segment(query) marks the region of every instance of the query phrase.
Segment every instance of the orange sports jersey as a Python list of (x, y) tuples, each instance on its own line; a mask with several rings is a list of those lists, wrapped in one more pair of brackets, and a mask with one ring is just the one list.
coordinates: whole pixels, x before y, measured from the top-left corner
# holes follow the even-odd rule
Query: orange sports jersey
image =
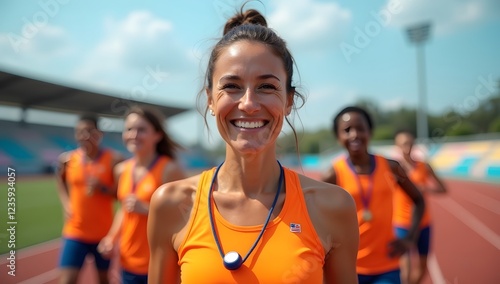
[[(412, 214), (414, 203), (402, 189), (398, 189), (395, 193), (394, 216), (394, 224), (395, 226), (407, 229), (410, 228), (411, 224)], [(430, 174), (426, 164), (420, 161), (415, 164), (413, 169), (407, 173), (410, 180), (417, 186), (425, 186), (429, 180)], [(430, 216), (429, 211), (426, 206), (426, 208), (420, 224), (420, 228), (424, 228), (430, 225)]]
[[(370, 174), (364, 174), (358, 175), (351, 166), (346, 157), (342, 157), (334, 162), (333, 165), (336, 175), (336, 183), (350, 193), (355, 201), (357, 210), (360, 238), (357, 262), (357, 274), (373, 275), (387, 272), (393, 270), (399, 269), (399, 259), (389, 257), (388, 244), (395, 239), (392, 223), (393, 207), (393, 193), (397, 185), (389, 164), (387, 160), (380, 156), (372, 155), (373, 172)], [(364, 209), (368, 209), (371, 213), (372, 217), (370, 221), (365, 221), (362, 217)], [(368, 200), (368, 208), (365, 208), (362, 200), (363, 196)], [(369, 192), (371, 188), (371, 195)]]
[[(147, 215), (131, 212), (123, 211), (123, 221), (121, 229), (120, 244), (120, 264), (126, 271), (137, 274), (147, 274), (150, 254), (147, 236)], [(147, 174), (139, 181), (134, 186), (133, 175), (133, 171), (135, 162), (133, 158), (125, 162), (125, 167), (119, 179), (118, 188), (118, 199), (121, 201), (130, 194), (135, 194), (139, 200), (149, 204), (153, 193), (163, 183), (162, 178), (165, 167), (171, 158), (164, 156), (159, 156), (152, 164)]]
[[(310, 220), (297, 173), (285, 168), (286, 199), (282, 209), (276, 218), (270, 221), (258, 245), (239, 269), (230, 271), (225, 268), (212, 233), (208, 211), (208, 194), (215, 169), (205, 171), (201, 177), (188, 226), (188, 230), (185, 238), (178, 249), (179, 264), (181, 272), (181, 282), (186, 284), (239, 283), (323, 283), (323, 269), (325, 254), (322, 244)], [(222, 217), (214, 205), (213, 208), (214, 224), (224, 253), (231, 251), (236, 251), (244, 258), (257, 238), (263, 225), (249, 226), (238, 226), (231, 224)]]
[(84, 153), (80, 150), (75, 150), (69, 154), (69, 159), (65, 167), (66, 173), (66, 183), (68, 187), (69, 196), (72, 213), (66, 222), (63, 229), (63, 237), (86, 242), (95, 243), (99, 242), (107, 233), (113, 221), (113, 202), (114, 198), (97, 190), (91, 195), (87, 195), (87, 177), (92, 176), (98, 179), (101, 184), (108, 188), (112, 188), (114, 183), (113, 168), (113, 153), (109, 150), (100, 150), (99, 154), (96, 160), (92, 161), (87, 161)]

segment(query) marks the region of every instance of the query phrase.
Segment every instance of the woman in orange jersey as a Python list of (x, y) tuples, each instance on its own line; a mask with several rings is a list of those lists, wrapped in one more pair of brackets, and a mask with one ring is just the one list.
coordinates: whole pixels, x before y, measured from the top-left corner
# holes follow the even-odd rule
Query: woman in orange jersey
[[(422, 217), (424, 206), (423, 198), (419, 191), (407, 177), (404, 171), (397, 162), (368, 152), (368, 147), (373, 129), (373, 122), (368, 113), (362, 108), (351, 106), (343, 109), (335, 117), (333, 121), (333, 131), (339, 143), (346, 148), (348, 155), (342, 156), (335, 161), (329, 171), (324, 174), (323, 181), (339, 185), (347, 190), (353, 197), (356, 203), (360, 235), (360, 242), (357, 263), (357, 270), (359, 283), (400, 283), (399, 258), (415, 240), (418, 232), (418, 225)], [(395, 237), (392, 224), (394, 192), (399, 186), (415, 204), (415, 209), (407, 236), (401, 240)]]
[(346, 191), (336, 186), (314, 180), (284, 167), (277, 161), (276, 142), (284, 122), (303, 96), (296, 91), (292, 83), (294, 61), (284, 41), (268, 27), (265, 19), (257, 10), (242, 10), (226, 22), (222, 39), (214, 46), (207, 68), (204, 93), (199, 94), (207, 99), (205, 114), (210, 113), (215, 120), (220, 134), (226, 144), (225, 160), (221, 165), (190, 178), (164, 185), (153, 194), (148, 225), (148, 235), (151, 252), (149, 283), (319, 283), (357, 283), (355, 265), (358, 242), (358, 232), (354, 201)]
[(120, 265), (122, 269), (122, 283), (129, 284), (147, 283), (149, 257), (149, 250), (146, 231), (150, 199), (155, 190), (164, 183), (184, 178), (184, 173), (175, 158), (175, 151), (179, 146), (169, 138), (162, 125), (163, 121), (156, 110), (143, 107), (132, 107), (125, 117), (123, 139), (128, 151), (132, 153), (133, 157), (119, 164), (116, 171), (119, 177), (118, 186), (118, 198), (121, 203), (121, 209), (116, 213), (112, 227), (99, 245), (99, 250), (105, 255), (109, 257), (117, 240), (119, 239), (119, 245)]
[[(410, 179), (424, 195), (431, 193), (447, 193), (443, 183), (437, 176), (429, 164), (423, 161), (415, 160), (412, 153), (415, 137), (409, 130), (398, 130), (395, 135), (395, 144), (400, 151), (401, 155), (399, 162), (407, 174)], [(404, 284), (417, 284), (421, 283), (427, 270), (427, 256), (430, 250), (431, 236), (431, 229), (429, 209), (427, 208), (420, 224), (420, 232), (417, 238), (416, 249), (418, 253), (418, 265), (412, 265), (410, 261), (410, 254), (403, 255), (400, 260), (401, 270), (401, 279)], [(411, 216), (412, 202), (400, 191), (396, 191), (396, 197), (394, 215), (394, 224), (396, 231), (396, 235), (401, 238), (405, 237), (408, 233), (411, 222)]]
[(97, 252), (97, 246), (100, 240), (104, 237), (111, 226), (113, 218), (113, 202), (116, 195), (116, 186), (113, 170), (114, 166), (123, 159), (119, 154), (109, 149), (100, 148), (100, 144), (103, 134), (97, 127), (97, 117), (90, 115), (85, 115), (79, 118), (75, 128), (75, 138), (78, 144), (78, 149), (60, 154), (57, 174), (58, 191), (64, 212), (65, 220), (62, 236), (63, 241), (59, 265), (61, 270), (60, 283), (76, 283), (82, 266), (87, 255), (92, 254), (95, 260), (95, 264), (98, 271), (99, 283), (108, 283), (108, 270), (110, 263)]

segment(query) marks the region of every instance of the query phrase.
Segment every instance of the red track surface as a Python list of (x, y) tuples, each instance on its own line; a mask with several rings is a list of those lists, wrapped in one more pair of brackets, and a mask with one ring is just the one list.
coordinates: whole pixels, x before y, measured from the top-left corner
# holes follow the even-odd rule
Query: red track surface
[[(445, 196), (431, 196), (428, 203), (433, 217), (433, 254), (429, 256), (429, 273), (424, 282), (426, 284), (430, 283), (441, 284), (445, 283), (456, 284), (496, 284), (500, 283), (500, 185), (468, 181), (448, 180), (446, 183), (450, 193)], [(24, 249), (16, 252), (16, 277), (6, 274), (9, 270), (7, 255), (0, 255), (0, 283), (17, 283), (28, 284), (57, 283), (58, 272), (57, 265), (59, 250), (59, 239), (50, 242)], [(96, 274), (89, 260), (82, 272), (80, 283), (96, 283)], [(112, 283), (118, 283), (117, 265), (115, 261), (111, 274)]]

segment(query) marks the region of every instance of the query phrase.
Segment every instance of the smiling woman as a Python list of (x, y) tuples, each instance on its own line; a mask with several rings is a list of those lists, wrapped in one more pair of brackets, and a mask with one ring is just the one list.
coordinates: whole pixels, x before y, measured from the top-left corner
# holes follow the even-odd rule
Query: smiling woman
[(287, 116), (295, 109), (295, 102), (303, 98), (292, 85), (294, 60), (283, 39), (267, 26), (265, 18), (256, 10), (242, 10), (226, 22), (223, 36), (213, 49), (207, 68), (204, 91), (199, 97), (206, 96), (205, 117), (208, 112), (214, 117), (220, 134), (226, 143), (225, 161), (218, 167), (187, 179), (169, 183), (159, 188), (152, 197), (148, 225), (148, 237), (151, 253), (149, 272), (149, 283), (356, 283), (355, 265), (358, 239), (355, 205), (350, 195), (339, 187), (313, 180), (281, 166), (277, 159), (276, 142)]

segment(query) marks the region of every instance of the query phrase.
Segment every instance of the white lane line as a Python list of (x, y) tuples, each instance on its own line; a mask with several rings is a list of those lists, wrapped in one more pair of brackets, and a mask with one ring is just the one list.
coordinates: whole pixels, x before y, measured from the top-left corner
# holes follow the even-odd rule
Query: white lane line
[(427, 258), (428, 264), (428, 268), (429, 274), (433, 284), (446, 284), (446, 280), (441, 270), (436, 257), (433, 253), (432, 253), (428, 255), (428, 260)]
[(498, 215), (500, 215), (500, 201), (497, 200), (480, 193), (476, 192), (472, 190), (467, 191), (467, 196), (465, 200), (475, 204)]
[(467, 210), (457, 202), (449, 198), (441, 200), (438, 204), (440, 205), (454, 215), (457, 219), (461, 221), (467, 226), (499, 250), (500, 250), (500, 236), (498, 235)]
[[(57, 238), (59, 239), (56, 239), (39, 244), (27, 247), (22, 249), (16, 250), (16, 260), (17, 260), (30, 257), (53, 250), (58, 249), (60, 245), (61, 239)], [(7, 255), (8, 254), (4, 254), (1, 259), (0, 260), (0, 265), (7, 263), (6, 258), (7, 257), (3, 257)]]
[(59, 277), (59, 270), (56, 268), (43, 273), (23, 281), (18, 283), (19, 284), (35, 284), (46, 283), (51, 281)]

